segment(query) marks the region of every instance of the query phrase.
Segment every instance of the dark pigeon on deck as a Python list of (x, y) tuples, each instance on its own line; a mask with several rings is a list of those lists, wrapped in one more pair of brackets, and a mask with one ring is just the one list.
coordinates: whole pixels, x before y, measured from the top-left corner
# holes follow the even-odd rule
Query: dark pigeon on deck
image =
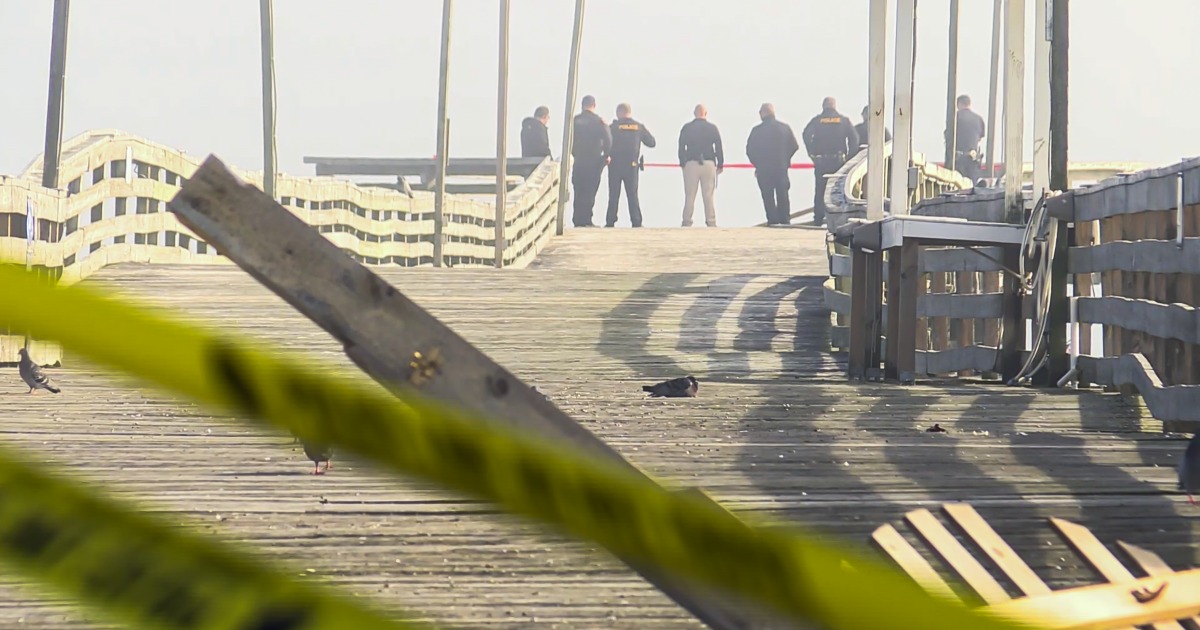
[(1200, 433), (1196, 433), (1190, 441), (1178, 466), (1179, 479), (1177, 488), (1187, 493), (1189, 501), (1192, 505), (1197, 505), (1193, 495), (1200, 493)]
[[(333, 451), (332, 447), (326, 444), (314, 443), (301, 440), (306, 455), (310, 460), (314, 462), (314, 470), (312, 474), (317, 475), (323, 474), (329, 470), (331, 465), (330, 461), (333, 455)], [(323, 471), (320, 466), (321, 462), (325, 464)]]
[(692, 375), (669, 380), (653, 385), (642, 386), (642, 390), (648, 393), (653, 397), (693, 397), (697, 396), (698, 390), (698, 381)]
[(18, 368), (21, 378), (30, 389), (29, 394), (33, 394), (37, 389), (45, 389), (57, 395), (61, 391), (36, 363), (30, 358), (28, 351), (24, 348), (19, 349), (19, 361)]

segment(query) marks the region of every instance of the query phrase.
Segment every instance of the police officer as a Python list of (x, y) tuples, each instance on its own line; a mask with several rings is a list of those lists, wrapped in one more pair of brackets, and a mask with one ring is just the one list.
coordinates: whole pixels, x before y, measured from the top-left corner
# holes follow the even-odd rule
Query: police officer
[(606, 227), (615, 227), (621, 188), (624, 185), (632, 227), (642, 227), (642, 217), (638, 193), (639, 172), (643, 166), (641, 160), (641, 145), (651, 148), (656, 147), (656, 140), (644, 125), (631, 117), (631, 105), (622, 102), (616, 109), (616, 118), (611, 125), (612, 142), (608, 170), (609, 193), (606, 223)]
[(800, 147), (791, 126), (777, 120), (774, 104), (764, 102), (759, 111), (761, 123), (753, 128), (747, 141), (746, 154), (755, 169), (756, 179), (762, 195), (768, 225), (785, 225), (790, 223), (790, 202), (789, 195), (790, 185), (789, 170), (792, 157)]
[(822, 113), (811, 119), (803, 131), (803, 140), (807, 151), (814, 164), (815, 185), (813, 225), (820, 225), (824, 223), (827, 208), (824, 202), (827, 175), (837, 172), (850, 156), (857, 152), (859, 144), (858, 134), (849, 118), (836, 111), (836, 100), (832, 97), (827, 97), (822, 101)]
[(956, 130), (946, 129), (946, 142), (949, 146), (953, 136), (955, 156), (955, 169), (974, 184), (981, 176), (980, 154), (979, 146), (986, 133), (986, 124), (982, 117), (971, 109), (971, 100), (969, 96), (964, 94), (957, 97)]
[(607, 162), (612, 143), (612, 136), (608, 125), (595, 113), (596, 103), (594, 96), (588, 95), (581, 100), (583, 111), (573, 119), (573, 130), (572, 155), (573, 159), (572, 182), (574, 190), (573, 215), (573, 223), (575, 227), (596, 227), (592, 220), (594, 206), (602, 175)]
[[(859, 141), (859, 151), (855, 152), (855, 155), (866, 147), (869, 143), (869, 106), (864, 106), (862, 113), (862, 122), (855, 126), (855, 130), (858, 135)], [(889, 130), (885, 126), (884, 131), (884, 142), (891, 141), (892, 137)]]

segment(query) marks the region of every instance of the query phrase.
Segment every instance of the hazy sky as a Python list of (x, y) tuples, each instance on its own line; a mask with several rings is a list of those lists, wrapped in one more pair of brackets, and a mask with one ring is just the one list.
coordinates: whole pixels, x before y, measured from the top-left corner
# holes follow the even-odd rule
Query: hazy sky
[[(856, 118), (866, 100), (867, 0), (593, 0), (587, 4), (580, 91), (596, 95), (605, 118), (622, 99), (661, 140), (649, 160), (673, 161), (678, 132), (696, 102), (704, 101), (725, 136), (729, 161), (743, 161), (745, 140), (761, 101), (775, 101), (781, 118), (799, 128), (818, 111), (822, 96), (837, 96), (842, 112)], [(250, 0), (160, 1), (130, 0), (76, 0), (72, 3), (65, 136), (93, 128), (117, 127), (201, 156), (211, 152), (244, 168), (262, 168), (258, 1)], [(275, 0), (279, 168), (292, 174), (309, 174), (303, 155), (428, 156), (434, 154), (441, 1), (437, 0)], [(1200, 94), (1192, 79), (1200, 53), (1194, 34), (1200, 30), (1200, 3), (1195, 0), (1075, 0), (1071, 20), (1071, 160), (1169, 162), (1199, 152), (1200, 120), (1186, 109)], [(0, 46), (6, 95), (1, 101), (0, 173), (16, 173), (40, 151), (43, 144), (52, 0), (0, 0)], [(541, 103), (552, 107), (551, 141), (558, 155), (573, 4), (570, 0), (513, 0), (509, 141), (517, 152), (520, 119)], [(494, 155), (498, 3), (494, 0), (456, 0), (451, 64), (452, 156)], [(916, 149), (940, 156), (945, 104), (947, 0), (920, 1), (915, 141)], [(977, 111), (986, 116), (991, 0), (963, 0), (959, 90), (973, 95)], [(648, 223), (677, 224), (678, 173), (647, 172)], [(812, 197), (809, 172), (794, 173), (798, 198)], [(748, 182), (744, 205), (755, 220), (761, 210)], [(889, 46), (895, 40), (895, 20), (889, 28)], [(1027, 0), (1031, 25), (1035, 0)]]

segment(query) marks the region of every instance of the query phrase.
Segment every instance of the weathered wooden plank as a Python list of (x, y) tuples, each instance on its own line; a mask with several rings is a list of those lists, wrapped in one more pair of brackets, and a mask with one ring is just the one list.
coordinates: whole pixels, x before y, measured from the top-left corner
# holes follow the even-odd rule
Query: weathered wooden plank
[(917, 337), (915, 329), (917, 323), (918, 289), (922, 276), (919, 272), (920, 247), (916, 241), (909, 240), (899, 248), (900, 258), (900, 303), (893, 314), (898, 322), (897, 329), (898, 335), (894, 336), (889, 335), (889, 347), (896, 346), (896, 368), (900, 382), (911, 382), (915, 377), (916, 343)]
[(949, 503), (942, 506), (942, 510), (956, 523), (1026, 596), (1048, 595), (1052, 591), (1045, 583), (1017, 554), (1012, 548), (978, 513), (971, 505), (964, 503)]
[(918, 302), (917, 309), (918, 315), (926, 317), (947, 317), (961, 319), (975, 319), (998, 318), (1002, 316), (1003, 310), (1003, 293), (981, 293), (979, 294), (927, 294)]
[[(1117, 559), (1091, 531), (1086, 528), (1062, 519), (1053, 518), (1049, 520), (1052, 525), (1076, 552), (1081, 556), (1105, 579), (1114, 584), (1128, 584), (1136, 580), (1135, 576)], [(1176, 621), (1163, 621), (1161, 616), (1158, 622), (1152, 625), (1157, 630), (1182, 630), (1182, 626)], [(1200, 592), (1193, 595), (1200, 604)]]
[(1069, 260), (1071, 272), (1076, 274), (1097, 273), (1116, 270), (1126, 272), (1200, 274), (1200, 237), (1189, 237), (1184, 239), (1182, 248), (1173, 240), (1154, 239), (1114, 241), (1088, 247), (1074, 247), (1070, 249)]
[(1194, 426), (1200, 429), (1200, 385), (1185, 385), (1165, 386), (1147, 359), (1142, 354), (1129, 354), (1118, 357), (1078, 357), (1077, 367), (1088, 382), (1114, 387), (1133, 386), (1144, 400), (1152, 416), (1161, 421), (1178, 423), (1182, 426)]
[(837, 290), (834, 286), (832, 277), (824, 282), (822, 286), (824, 303), (829, 310), (835, 313), (844, 314), (848, 314), (852, 312), (852, 305), (851, 296)]
[(923, 556), (890, 524), (883, 524), (871, 534), (872, 541), (906, 573), (925, 589), (931, 592), (956, 601), (961, 601), (957, 595), (949, 585)]
[(1001, 270), (1002, 248), (998, 247), (987, 247), (967, 248), (929, 248), (922, 252), (922, 264), (927, 272), (964, 272), (997, 271)]
[(1011, 599), (1007, 592), (995, 579), (926, 508), (906, 513), (905, 520), (926, 542), (980, 597), (987, 604), (994, 604)]
[(1110, 296), (1104, 297), (1080, 298), (1077, 303), (1079, 321), (1112, 326), (1156, 337), (1171, 338), (1190, 343), (1200, 343), (1200, 315), (1195, 307), (1183, 304), (1161, 304), (1151, 300)]
[[(219, 160), (212, 156), (204, 162), (169, 205), (182, 221), (224, 252), (243, 269), (341, 342), (348, 357), (379, 383), (391, 389), (415, 388), (426, 396), (462, 405), (506, 426), (571, 443), (590, 452), (633, 468), (622, 456), (581, 425), (370, 270), (342, 254), (338, 248), (255, 187), (240, 182)], [(754, 619), (713, 593), (687, 588), (657, 569), (626, 559), (628, 565), (704, 622), (718, 628), (741, 628)], [(424, 361), (432, 367), (434, 373), (419, 380), (414, 377)]]
[(917, 373), (922, 374), (945, 374), (970, 370), (984, 372), (989, 372), (996, 369), (999, 354), (998, 349), (976, 345), (951, 348), (940, 351), (917, 351)]

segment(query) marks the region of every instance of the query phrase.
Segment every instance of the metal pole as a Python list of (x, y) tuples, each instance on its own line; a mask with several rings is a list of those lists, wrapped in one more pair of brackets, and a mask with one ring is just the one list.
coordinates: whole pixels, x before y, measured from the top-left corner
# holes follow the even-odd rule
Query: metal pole
[(1004, 89), (1005, 139), (1005, 171), (1004, 186), (1005, 220), (1010, 223), (1024, 223), (1024, 206), (1022, 198), (1022, 181), (1023, 157), (1025, 49), (1025, 0), (1007, 0), (1008, 6), (1005, 28), (1007, 45)]
[(276, 123), (275, 76), (273, 46), (273, 0), (260, 0), (261, 61), (262, 65), (263, 148), (264, 154), (264, 171), (263, 178), (264, 192), (273, 199), (277, 199), (276, 188), (277, 171), (276, 160)]
[(508, 99), (509, 49), (510, 15), (510, 0), (500, 0), (500, 17), (498, 89), (497, 140), (497, 180), (495, 218), (495, 268), (502, 268), (504, 263), (507, 197), (507, 133)]
[(1035, 4), (1034, 47), (1035, 64), (1033, 89), (1034, 95), (1034, 119), (1032, 193), (1035, 199), (1041, 196), (1049, 187), (1050, 156), (1049, 149), (1051, 127), (1050, 123), (1051, 109), (1051, 41), (1049, 4), (1052, 0), (1032, 0)]
[(990, 72), (986, 151), (986, 177), (991, 178), (995, 176), (995, 148), (997, 133), (996, 127), (999, 80), (999, 70), (1004, 0), (994, 0), (991, 41), (991, 65)]
[(441, 45), (439, 77), (437, 143), (438, 148), (435, 190), (435, 202), (433, 260), (434, 267), (443, 267), (443, 241), (445, 194), (445, 181), (448, 159), (448, 125), (447, 108), (449, 59), (451, 35), (452, 10), (453, 0), (443, 0), (441, 36)]
[(65, 69), (66, 65), (70, 0), (55, 0), (53, 7), (52, 45), (50, 63), (50, 70), (43, 164), (43, 176), (42, 185), (46, 188), (58, 188), (58, 183), (62, 141), (65, 88)]
[(946, 143), (944, 165), (951, 170), (955, 168), (957, 128), (957, 117), (956, 112), (959, 35), (959, 0), (951, 0), (949, 11), (949, 32), (948, 55), (946, 121)]
[(1050, 189), (1058, 191), (1066, 190), (1070, 187), (1068, 167), (1068, 150), (1069, 42), (1069, 0), (1053, 0), (1052, 11), (1052, 34), (1050, 90), (1051, 94), (1050, 129), (1051, 146), (1050, 153)]
[(563, 235), (565, 230), (565, 209), (569, 191), (570, 171), (570, 155), (573, 139), (573, 124), (574, 108), (578, 90), (578, 75), (586, 0), (576, 0), (572, 44), (570, 56), (565, 104), (563, 111), (563, 135), (562, 152), (560, 158), (560, 176), (558, 200), (556, 235)]
[(885, 166), (885, 110), (886, 106), (885, 85), (887, 43), (887, 19), (888, 0), (871, 0), (869, 26), (869, 136), (867, 160), (867, 219), (873, 221), (882, 219), (884, 215), (884, 201), (887, 192), (884, 174)]
[(898, 0), (896, 31), (897, 35), (894, 78), (894, 117), (896, 129), (893, 138), (890, 195), (892, 216), (908, 214), (910, 193), (909, 184), (909, 172), (911, 160), (912, 107), (915, 43), (915, 20), (916, 0)]

